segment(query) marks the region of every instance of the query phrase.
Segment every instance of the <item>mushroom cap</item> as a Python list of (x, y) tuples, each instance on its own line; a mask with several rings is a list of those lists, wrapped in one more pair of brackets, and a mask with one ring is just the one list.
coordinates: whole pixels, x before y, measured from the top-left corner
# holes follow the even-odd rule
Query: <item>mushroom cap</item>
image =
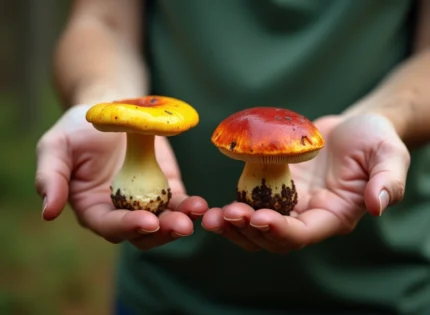
[(234, 113), (221, 122), (214, 131), (211, 140), (214, 145), (224, 154), (234, 159), (253, 162), (278, 163), (297, 163), (306, 161), (316, 156), (319, 151), (324, 145), (324, 139), (314, 124), (304, 116), (287, 109), (272, 107), (254, 107)]
[(163, 96), (150, 95), (138, 98), (121, 100), (105, 103), (96, 104), (87, 111), (86, 117), (87, 121), (92, 123), (97, 130), (111, 132), (130, 132), (150, 135), (171, 136), (179, 134), (195, 126), (199, 123), (199, 116), (196, 110), (188, 104), (180, 100), (174, 98)]

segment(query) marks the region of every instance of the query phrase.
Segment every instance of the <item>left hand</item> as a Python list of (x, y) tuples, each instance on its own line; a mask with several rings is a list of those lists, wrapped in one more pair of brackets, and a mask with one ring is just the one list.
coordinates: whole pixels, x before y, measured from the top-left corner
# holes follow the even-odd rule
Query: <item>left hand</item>
[(410, 156), (407, 148), (399, 137), (390, 121), (382, 116), (374, 114), (363, 114), (348, 118), (333, 116), (320, 118), (315, 123), (326, 140), (326, 145), (313, 160), (303, 163), (290, 165), (292, 176), (298, 192), (298, 203), (291, 216), (284, 216), (270, 209), (262, 209), (255, 211), (245, 204), (236, 202), (220, 208), (212, 208), (204, 215), (202, 223), (205, 229), (222, 235), (248, 251), (265, 250), (274, 253), (283, 253), (325, 240), (333, 236), (350, 233), (367, 211), (372, 215), (379, 216), (388, 206), (400, 201), (403, 198), (407, 173), (410, 162)]
[(158, 216), (148, 211), (131, 211), (123, 209), (115, 209), (111, 200), (109, 187), (115, 175), (123, 162), (126, 146), (126, 138), (124, 133), (100, 132), (85, 120), (85, 114), (90, 105), (78, 105), (69, 109), (39, 140), (37, 148), (37, 166), (35, 183), (38, 193), (44, 198), (43, 215), (44, 220), (53, 220), (58, 217), (68, 201), (80, 224), (112, 243), (127, 241), (142, 250), (147, 250), (192, 234), (194, 229), (193, 220), (202, 215), (208, 209), (207, 202), (199, 196), (187, 196), (175, 157), (166, 138), (156, 136), (155, 147), (157, 160), (166, 176), (173, 195), (166, 210)]

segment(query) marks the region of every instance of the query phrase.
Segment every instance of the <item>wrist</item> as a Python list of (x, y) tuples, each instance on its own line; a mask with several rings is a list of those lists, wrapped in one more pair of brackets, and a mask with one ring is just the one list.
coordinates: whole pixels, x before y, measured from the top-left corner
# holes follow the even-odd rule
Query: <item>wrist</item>
[(413, 133), (414, 123), (413, 119), (414, 119), (415, 98), (416, 96), (414, 92), (409, 90), (403, 90), (389, 95), (385, 93), (377, 93), (369, 96), (347, 109), (342, 115), (342, 116), (347, 118), (355, 115), (366, 114), (370, 114), (379, 115), (389, 120), (399, 136), (404, 142), (408, 142)]
[(71, 102), (73, 104), (86, 104), (93, 105), (98, 103), (115, 101), (116, 100), (139, 97), (146, 95), (144, 89), (123, 88), (118, 88), (119, 85), (115, 86), (103, 83), (95, 83), (91, 84), (86, 84), (80, 88), (79, 86), (75, 89)]

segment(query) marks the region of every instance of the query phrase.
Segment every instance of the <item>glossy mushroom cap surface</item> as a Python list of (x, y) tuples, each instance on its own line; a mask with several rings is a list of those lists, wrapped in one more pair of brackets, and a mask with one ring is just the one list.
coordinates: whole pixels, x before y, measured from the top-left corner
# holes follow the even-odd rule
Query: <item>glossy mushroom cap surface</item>
[(188, 104), (180, 100), (174, 98), (162, 96), (146, 96), (141, 98), (127, 99), (105, 103), (96, 104), (88, 110), (86, 117), (87, 121), (92, 123), (96, 129), (101, 131), (138, 133), (151, 135), (168, 136), (174, 136), (196, 126), (199, 122), (199, 116), (196, 110)]
[(324, 145), (324, 140), (319, 131), (310, 120), (303, 116), (287, 109), (272, 107), (254, 107), (234, 113), (221, 122), (214, 131), (211, 140), (214, 145), (224, 154), (234, 159), (253, 162), (264, 161), (270, 163), (296, 163), (305, 161), (313, 158)]

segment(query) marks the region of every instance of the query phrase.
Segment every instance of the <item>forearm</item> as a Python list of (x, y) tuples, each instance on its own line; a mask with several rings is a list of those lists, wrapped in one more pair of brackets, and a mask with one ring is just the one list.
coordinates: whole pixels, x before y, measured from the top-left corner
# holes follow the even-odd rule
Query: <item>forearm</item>
[[(99, 1), (87, 0), (79, 7), (74, 9), (69, 22), (63, 34), (60, 39), (54, 54), (54, 75), (56, 86), (65, 106), (84, 103), (90, 104), (103, 101), (109, 101), (122, 98), (128, 98), (140, 96), (147, 94), (147, 78), (145, 66), (141, 53), (142, 31), (138, 20), (142, 20), (141, 13), (133, 12), (132, 7), (124, 9), (127, 5), (136, 6), (136, 1), (125, 0), (121, 9), (113, 0), (106, 0), (105, 7), (101, 6)], [(127, 18), (136, 20), (133, 22), (123, 20)], [(113, 18), (108, 15), (119, 15)], [(129, 16), (133, 13), (137, 16)]]
[(361, 101), (347, 110), (344, 114), (349, 115), (360, 113), (378, 113), (388, 118), (393, 124), (399, 135), (408, 146), (416, 146), (424, 143), (430, 140), (430, 89), (429, 85), (430, 79), (430, 50), (427, 49), (422, 51), (411, 58), (392, 71), (384, 81), (371, 93)]
[(421, 0), (419, 4), (413, 48), (414, 53), (411, 57), (394, 69), (379, 86), (360, 102), (345, 111), (345, 116), (352, 115), (359, 113), (378, 113), (388, 118), (393, 124), (397, 132), (408, 147), (418, 146), (430, 141), (430, 1), (426, 0)]

